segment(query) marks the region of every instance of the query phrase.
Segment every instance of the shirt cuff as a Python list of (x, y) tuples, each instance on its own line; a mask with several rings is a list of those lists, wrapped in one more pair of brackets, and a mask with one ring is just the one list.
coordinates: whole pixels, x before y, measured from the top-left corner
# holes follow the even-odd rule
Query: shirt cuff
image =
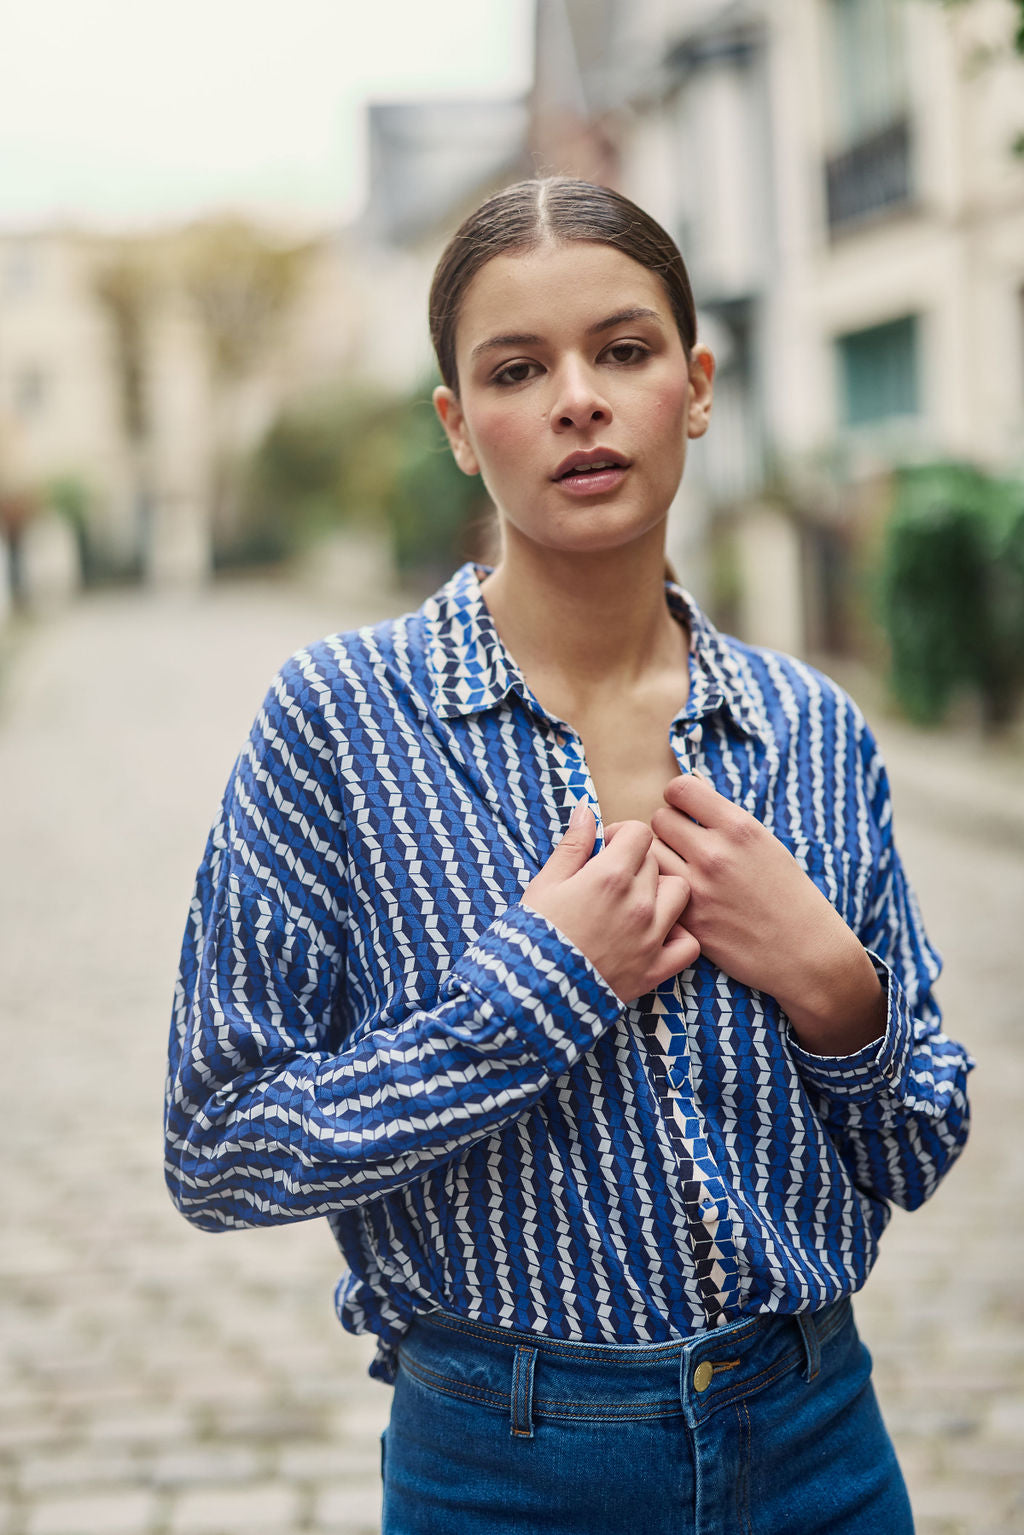
[(886, 1025), (881, 1037), (852, 1054), (841, 1056), (821, 1056), (808, 1051), (798, 1043), (791, 1025), (788, 1030), (790, 1052), (804, 1080), (833, 1098), (854, 1102), (867, 1102), (883, 1091), (902, 1099), (908, 1083), (913, 1037), (913, 1017), (901, 983), (889, 966), (874, 952), (866, 950), (886, 993)]
[(445, 996), (472, 991), (488, 1021), (513, 1025), (518, 1035), (555, 1076), (561, 1074), (589, 1049), (622, 1012), (622, 1002), (586, 957), (549, 920), (526, 906), (516, 905), (504, 912), (460, 957), (444, 985)]

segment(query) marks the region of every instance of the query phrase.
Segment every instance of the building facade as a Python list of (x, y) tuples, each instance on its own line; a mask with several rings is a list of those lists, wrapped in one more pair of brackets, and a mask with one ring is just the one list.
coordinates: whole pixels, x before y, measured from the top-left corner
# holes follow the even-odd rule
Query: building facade
[[(974, 0), (954, 8), (929, 0), (608, 0), (596, 9), (568, 0), (538, 0), (543, 32), (576, 46), (577, 99), (605, 155), (613, 144), (615, 184), (653, 212), (677, 236), (691, 270), (705, 338), (719, 357), (719, 383), (714, 428), (695, 451), (675, 525), (676, 552), (700, 588), (712, 580), (707, 561), (709, 518), (731, 516), (744, 532), (735, 547), (747, 600), (740, 625), (756, 637), (800, 650), (806, 640), (842, 645), (843, 634), (828, 632), (827, 572), (856, 507), (873, 501), (872, 488), (892, 464), (955, 457), (1008, 471), (1024, 463), (1024, 61), (1012, 48), (1016, 9), (1010, 0)], [(547, 164), (587, 174), (580, 121), (570, 128), (540, 145)], [(770, 591), (804, 589), (801, 605), (767, 600)], [(558, 116), (539, 101), (534, 120), (541, 135)]]

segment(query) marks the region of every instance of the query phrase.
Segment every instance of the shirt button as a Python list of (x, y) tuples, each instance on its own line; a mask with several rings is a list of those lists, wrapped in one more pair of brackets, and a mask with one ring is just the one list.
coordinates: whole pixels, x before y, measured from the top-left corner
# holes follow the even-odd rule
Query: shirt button
[(711, 1384), (714, 1372), (714, 1366), (709, 1361), (702, 1361), (695, 1369), (693, 1377), (693, 1383), (695, 1390), (699, 1393), (706, 1391)]

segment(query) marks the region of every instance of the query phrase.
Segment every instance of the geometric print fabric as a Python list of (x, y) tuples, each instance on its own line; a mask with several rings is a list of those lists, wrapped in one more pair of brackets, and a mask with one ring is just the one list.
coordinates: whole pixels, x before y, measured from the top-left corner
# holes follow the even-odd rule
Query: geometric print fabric
[(720, 636), (688, 596), (669, 583), (666, 600), (691, 633), (690, 692), (670, 735), (682, 771), (695, 767), (780, 837), (866, 945), (889, 996), (882, 1040), (845, 1059), (813, 1057), (799, 1047), (774, 999), (743, 987), (705, 961), (625, 1009), (580, 952), (518, 898), (592, 787), (577, 739), (532, 698), (490, 621), (475, 568), (467, 565), (417, 613), (300, 651), (277, 676), (231, 779), (196, 880), (175, 995), (166, 1113), (168, 1183), (182, 1213), (205, 1230), (327, 1216), (348, 1269), (336, 1297), (343, 1324), (381, 1340), (374, 1372), (392, 1378), (395, 1348), (416, 1313), (440, 1307), (486, 1323), (593, 1342), (650, 1344), (684, 1337), (745, 1313), (815, 1310), (864, 1283), (892, 1201), (912, 1208), (930, 1193), (967, 1138), (966, 1053), (942, 1034), (931, 988), (939, 969), (895, 850), (885, 769), (862, 715), (836, 686), (806, 665)]

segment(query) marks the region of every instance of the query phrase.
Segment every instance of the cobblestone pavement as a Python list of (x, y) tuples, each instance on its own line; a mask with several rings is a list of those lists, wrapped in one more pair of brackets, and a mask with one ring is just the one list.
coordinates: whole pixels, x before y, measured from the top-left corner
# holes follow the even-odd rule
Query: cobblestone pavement
[[(193, 871), (232, 760), (275, 666), (304, 640), (375, 616), (371, 609), (247, 585), (196, 598), (106, 597), (16, 632), (0, 656), (0, 926), (4, 1026), (0, 1286), (0, 1535), (362, 1535), (378, 1528), (377, 1442), (390, 1395), (364, 1373), (370, 1350), (338, 1329), (330, 1306), (338, 1259), (323, 1224), (212, 1236), (193, 1231), (172, 1210), (161, 1183), (159, 1114), (170, 989)], [(976, 1127), (970, 1152), (928, 1208), (895, 1221), (858, 1312), (876, 1359), (879, 1391), (906, 1468), (922, 1535), (1006, 1535), (1024, 1531), (1024, 1235), (1021, 1228), (1024, 1156), (1019, 1128), (1024, 1046), (1018, 1018), (1024, 926), (1024, 815), (1017, 819), (1011, 771), (892, 730), (891, 753), (901, 844), (950, 972), (943, 996), (951, 1022), (983, 1061), (975, 1077)]]

